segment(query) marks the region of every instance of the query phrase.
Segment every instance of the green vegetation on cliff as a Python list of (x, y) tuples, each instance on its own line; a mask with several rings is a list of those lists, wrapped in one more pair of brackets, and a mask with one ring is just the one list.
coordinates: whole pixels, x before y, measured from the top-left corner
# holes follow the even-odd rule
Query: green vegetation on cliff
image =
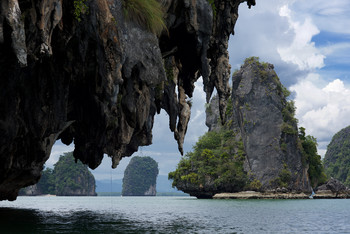
[(350, 126), (343, 129), (334, 135), (330, 143), (327, 148), (327, 151), (324, 160), (327, 176), (337, 179), (342, 182), (347, 186), (350, 187)]
[(144, 157), (134, 156), (130, 161), (128, 165), (125, 170), (124, 174), (122, 190), (122, 196), (138, 196), (151, 195), (156, 196), (156, 181), (159, 171), (158, 164), (155, 160), (148, 156)]
[(316, 186), (324, 183), (327, 181), (327, 177), (325, 173), (324, 167), (322, 162), (321, 157), (317, 152), (317, 141), (315, 137), (308, 135), (306, 136), (305, 132), (305, 128), (301, 127), (299, 129), (299, 139), (302, 146), (302, 152), (303, 156), (302, 161), (303, 159), (303, 163), (305, 166), (305, 162), (309, 167), (308, 172), (312, 187), (316, 187)]
[(53, 172), (53, 169), (49, 168), (46, 168), (42, 173), (42, 175), (37, 185), (40, 190), (41, 193), (44, 194), (56, 194), (55, 185), (55, 180)]
[(123, 0), (123, 4), (124, 14), (127, 19), (133, 21), (141, 26), (145, 26), (148, 30), (157, 35), (159, 35), (166, 27), (163, 17), (164, 13), (160, 4), (157, 0)]
[(223, 129), (219, 131), (211, 131), (206, 133), (201, 137), (193, 148), (193, 152), (187, 153), (180, 161), (175, 171), (169, 173), (169, 179), (173, 180), (172, 186), (180, 189), (185, 184), (191, 184), (200, 187), (207, 186), (209, 183), (213, 190), (220, 190), (228, 187), (234, 191), (240, 191), (247, 185), (248, 179), (247, 173), (243, 169), (243, 165), (245, 158), (245, 154), (242, 140), (236, 141), (234, 131)]
[(56, 195), (94, 195), (95, 191), (95, 180), (93, 175), (88, 169), (87, 165), (85, 165), (79, 160), (75, 162), (72, 151), (71, 153), (66, 153), (62, 156), (60, 156), (59, 160), (54, 166), (53, 174), (54, 176)]
[(180, 161), (175, 171), (169, 173), (168, 177), (173, 181), (173, 187), (195, 196), (205, 198), (221, 192), (235, 192), (245, 190), (268, 190), (282, 188), (292, 191), (309, 190), (311, 186), (315, 187), (327, 180), (320, 156), (317, 153), (317, 140), (311, 136), (306, 136), (304, 128), (300, 128), (299, 135), (297, 125), (298, 121), (295, 117), (295, 106), (293, 101), (286, 98), (291, 94), (281, 83), (271, 64), (267, 63), (260, 63), (258, 57), (252, 57), (245, 60), (245, 64), (235, 74), (232, 79), (232, 96), (229, 100), (226, 112), (228, 120), (225, 125), (221, 125), (217, 112), (217, 99), (213, 98), (212, 102), (206, 107), (207, 118), (206, 123), (210, 130), (200, 138), (194, 147), (192, 152), (187, 153)]
[(60, 196), (68, 196), (75, 195), (79, 196), (84, 195), (96, 195), (95, 190), (95, 181), (94, 177), (86, 165), (79, 161), (75, 162), (72, 152), (62, 154), (58, 161), (54, 166), (54, 169), (46, 168), (42, 173), (42, 175), (38, 183), (36, 184), (37, 194), (52, 194)]

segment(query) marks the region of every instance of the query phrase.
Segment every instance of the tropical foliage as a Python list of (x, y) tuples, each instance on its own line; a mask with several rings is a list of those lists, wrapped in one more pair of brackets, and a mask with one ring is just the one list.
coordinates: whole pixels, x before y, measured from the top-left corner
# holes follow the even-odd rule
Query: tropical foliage
[(149, 156), (145, 157), (135, 156), (130, 161), (124, 172), (122, 191), (122, 196), (141, 196), (145, 195), (145, 192), (149, 190), (150, 186), (156, 186), (156, 181), (159, 171), (157, 162)]
[(54, 166), (54, 169), (46, 168), (42, 173), (42, 175), (37, 185), (38, 190), (43, 194), (65, 195), (69, 195), (73, 193), (78, 190), (85, 192), (95, 190), (95, 181), (94, 177), (87, 167), (79, 161), (75, 162), (72, 151), (68, 153), (64, 153), (64, 155), (61, 155), (58, 161)]
[(169, 173), (168, 177), (173, 181), (172, 186), (176, 187), (182, 184), (187, 184), (189, 183), (196, 186), (201, 186), (207, 183), (211, 183), (217, 190), (230, 187), (230, 190), (235, 191), (241, 190), (247, 185), (248, 181), (247, 173), (244, 172), (243, 165), (245, 158), (245, 154), (242, 140), (236, 141), (234, 132), (231, 130), (226, 130), (217, 131), (212, 131), (208, 132), (201, 137), (193, 148), (193, 152), (187, 153), (180, 161), (175, 171)]
[(86, 165), (85, 165), (80, 161), (75, 162), (72, 152), (68, 153), (64, 153), (64, 155), (60, 157), (58, 162), (54, 166), (53, 174), (54, 174), (55, 185), (56, 195), (62, 195), (73, 192), (78, 190), (82, 190), (89, 191), (93, 185), (95, 188), (95, 180), (92, 174), (88, 169)]
[(317, 152), (317, 141), (315, 137), (308, 135), (306, 136), (305, 132), (305, 128), (301, 127), (299, 129), (299, 139), (302, 146), (302, 151), (303, 157), (302, 159), (305, 166), (305, 162), (309, 167), (308, 172), (311, 183), (313, 187), (316, 187), (317, 185), (325, 183), (327, 179), (327, 177), (325, 173), (321, 157)]

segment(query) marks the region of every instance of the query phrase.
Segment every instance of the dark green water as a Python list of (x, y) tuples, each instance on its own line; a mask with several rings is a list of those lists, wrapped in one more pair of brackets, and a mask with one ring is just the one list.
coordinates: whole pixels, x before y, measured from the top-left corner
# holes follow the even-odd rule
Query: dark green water
[(187, 197), (20, 197), (14, 202), (0, 202), (0, 233), (350, 233), (350, 200), (199, 200)]

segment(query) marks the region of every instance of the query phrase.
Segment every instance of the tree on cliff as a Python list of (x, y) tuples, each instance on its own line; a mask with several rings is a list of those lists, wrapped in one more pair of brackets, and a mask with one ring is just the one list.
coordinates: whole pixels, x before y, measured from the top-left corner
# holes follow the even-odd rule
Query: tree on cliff
[(219, 131), (211, 131), (206, 133), (201, 137), (193, 148), (193, 152), (187, 153), (180, 161), (175, 171), (169, 173), (169, 179), (173, 180), (172, 186), (180, 189), (190, 184), (192, 186), (199, 187), (204, 186), (211, 190), (242, 191), (247, 184), (248, 180), (247, 172), (244, 172), (243, 165), (245, 158), (245, 154), (242, 140), (236, 142), (234, 133), (232, 130), (222, 129)]
[(123, 196), (156, 196), (156, 180), (159, 172), (158, 168), (158, 164), (155, 160), (148, 156), (144, 157), (134, 156), (130, 161), (124, 172), (123, 184), (122, 193)]
[(38, 188), (42, 194), (56, 194), (55, 185), (55, 180), (53, 172), (53, 169), (49, 168), (46, 168), (42, 173), (42, 175), (37, 185)]
[(336, 179), (342, 182), (347, 186), (350, 187), (350, 125), (340, 131), (334, 135), (329, 145), (328, 144), (326, 155), (325, 153), (324, 163), (326, 170), (327, 175)]
[(305, 128), (301, 127), (299, 129), (299, 139), (302, 145), (302, 149), (303, 157), (302, 159), (304, 164), (307, 163), (309, 166), (308, 172), (312, 186), (315, 187), (326, 182), (327, 178), (321, 158), (321, 157), (317, 152), (317, 141), (315, 137), (309, 135), (305, 136)]

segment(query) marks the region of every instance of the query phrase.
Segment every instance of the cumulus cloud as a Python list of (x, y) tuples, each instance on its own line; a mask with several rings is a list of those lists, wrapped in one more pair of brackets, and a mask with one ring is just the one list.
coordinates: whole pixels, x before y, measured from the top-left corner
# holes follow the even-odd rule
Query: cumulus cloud
[(284, 17), (279, 14), (280, 8), (291, 1), (282, 0), (274, 1), (269, 1), (257, 2), (256, 6), (250, 10), (242, 5), (240, 8), (239, 17), (235, 27), (235, 35), (231, 37), (229, 43), (230, 63), (233, 69), (238, 69), (243, 62), (245, 58), (252, 56), (258, 56), (261, 61), (268, 62), (274, 64), (276, 72), (284, 85), (289, 86), (297, 82), (298, 77), (305, 75), (304, 71), (300, 70), (296, 64), (287, 62), (282, 60), (277, 49), (278, 47), (285, 48), (289, 47), (293, 43), (293, 39), (295, 36), (295, 32), (289, 28), (291, 28), (287, 17)]
[(319, 147), (321, 154), (325, 152), (326, 143), (330, 141), (331, 137), (337, 132), (350, 124), (350, 119), (347, 117), (350, 116), (350, 88), (345, 86), (344, 82), (340, 79), (336, 79), (328, 83), (325, 83), (318, 74), (310, 74), (307, 78), (302, 80), (297, 84), (290, 87), (290, 90), (296, 93), (295, 99), (295, 103), (297, 107), (296, 115), (299, 120), (299, 125), (306, 127), (307, 133), (316, 137), (320, 142), (324, 142)]
[(293, 20), (291, 10), (286, 5), (280, 8), (279, 15), (287, 18), (290, 26), (290, 30), (294, 31), (294, 38), (292, 44), (288, 46), (282, 47), (278, 47), (277, 50), (281, 57), (284, 61), (296, 64), (300, 70), (310, 70), (318, 68), (322, 68), (324, 65), (324, 61), (325, 56), (321, 54), (315, 46), (315, 42), (311, 42), (312, 37), (316, 35), (320, 32), (316, 26), (315, 26), (310, 18), (306, 18), (304, 22), (302, 23)]

